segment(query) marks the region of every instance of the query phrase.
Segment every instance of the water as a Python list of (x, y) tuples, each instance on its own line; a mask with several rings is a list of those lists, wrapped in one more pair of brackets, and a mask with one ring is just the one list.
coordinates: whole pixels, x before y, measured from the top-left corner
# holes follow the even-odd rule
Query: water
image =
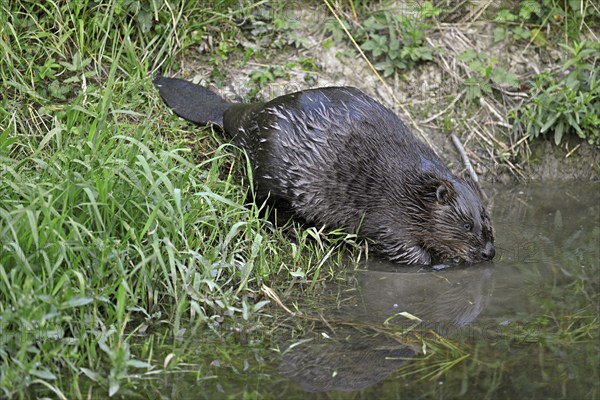
[[(271, 321), (263, 326), (245, 327), (218, 340), (198, 338), (197, 363), (188, 373), (176, 373), (142, 383), (136, 394), (165, 395), (171, 398), (348, 398), (356, 399), (457, 398), (598, 398), (600, 391), (598, 380), (599, 363), (598, 322), (600, 283), (600, 212), (599, 203), (600, 185), (591, 183), (565, 184), (546, 183), (537, 185), (495, 188), (490, 194), (493, 200), (492, 212), (496, 233), (497, 255), (493, 263), (435, 271), (421, 268), (405, 268), (373, 260), (363, 269), (342, 274), (340, 280), (307, 295), (300, 293), (282, 299), (288, 306), (296, 302), (304, 317), (289, 316), (282, 310), (274, 329)], [(436, 374), (447, 366), (446, 373)]]

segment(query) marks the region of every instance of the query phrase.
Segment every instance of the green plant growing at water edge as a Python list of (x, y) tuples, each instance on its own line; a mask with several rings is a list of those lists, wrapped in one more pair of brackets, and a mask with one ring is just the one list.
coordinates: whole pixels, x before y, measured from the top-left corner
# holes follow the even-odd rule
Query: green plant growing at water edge
[(548, 71), (537, 76), (530, 92), (531, 100), (520, 108), (511, 113), (516, 131), (533, 139), (542, 136), (552, 135), (553, 140), (556, 145), (560, 144), (566, 134), (574, 134), (590, 143), (600, 144), (600, 82), (597, 53), (600, 48), (598, 43), (583, 42), (575, 43), (571, 46), (561, 45), (570, 55), (569, 59), (565, 61), (560, 72), (563, 76), (557, 78), (557, 73)]

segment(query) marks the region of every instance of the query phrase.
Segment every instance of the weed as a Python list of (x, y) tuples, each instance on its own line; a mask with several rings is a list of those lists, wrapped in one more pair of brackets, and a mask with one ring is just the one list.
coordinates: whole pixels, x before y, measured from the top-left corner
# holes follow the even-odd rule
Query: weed
[(283, 66), (275, 65), (277, 66), (260, 67), (252, 72), (251, 71), (250, 78), (253, 85), (248, 95), (252, 99), (256, 98), (259, 91), (267, 84), (274, 81), (278, 78), (281, 78), (287, 76), (286, 70)]
[[(290, 257), (278, 255), (287, 244), (277, 242), (270, 233), (271, 225), (259, 215), (259, 206), (248, 201), (249, 187), (238, 183), (251, 180), (243, 163), (234, 162), (232, 146), (208, 149), (199, 165), (182, 138), (166, 140), (164, 114), (157, 113), (160, 103), (148, 78), (165, 59), (167, 65), (174, 65), (174, 49), (184, 50), (191, 44), (188, 33), (231, 18), (228, 4), (222, 4), (223, 9), (198, 10), (195, 4), (144, 3), (130, 1), (113, 3), (10, 2), (0, 5), (0, 45), (4, 55), (0, 61), (0, 77), (6, 85), (0, 101), (0, 318), (2, 342), (0, 353), (0, 384), (3, 396), (12, 397), (40, 384), (63, 398), (64, 378), (81, 373), (113, 394), (127, 386), (133, 372), (153, 367), (132, 355), (129, 335), (161, 317), (169, 338), (175, 338), (189, 324), (210, 324), (255, 316), (266, 303), (248, 300), (264, 280), (287, 275), (287, 268), (271, 269)], [(186, 14), (199, 16), (189, 23), (180, 16)], [(208, 134), (200, 131), (195, 143)], [(313, 264), (301, 258), (299, 263)]]
[(289, 76), (289, 72), (298, 69), (305, 74), (305, 81), (310, 82), (312, 78), (311, 72), (317, 71), (319, 68), (313, 58), (303, 57), (297, 61), (289, 62), (284, 65), (261, 66), (250, 73), (250, 77), (248, 98), (252, 100), (256, 98), (261, 89), (280, 78), (285, 78)]
[[(404, 10), (384, 9), (373, 12), (361, 22), (346, 21), (347, 26), (355, 25), (354, 38), (359, 45), (373, 59), (375, 68), (382, 72), (385, 77), (392, 75), (396, 71), (407, 70), (422, 62), (432, 60), (433, 50), (426, 45), (425, 40), (427, 30), (430, 26), (421, 20), (425, 18), (429, 18), (441, 14), (441, 9), (436, 8), (430, 2), (426, 2), (416, 10)], [(344, 37), (341, 33), (339, 24), (329, 24), (325, 27), (338, 40)]]
[(558, 36), (564, 33), (564, 42), (581, 41), (586, 37), (586, 30), (593, 31), (600, 23), (600, 10), (589, 0), (582, 1), (578, 0), (563, 1), (551, 0), (527, 0), (514, 3), (514, 7), (501, 8), (496, 14), (495, 21), (501, 24), (494, 29), (494, 37), (496, 41), (508, 39), (519, 40), (530, 40), (538, 46), (547, 46), (548, 40), (543, 32)]
[(464, 81), (469, 90), (467, 90), (467, 99), (471, 101), (492, 93), (492, 84), (511, 87), (518, 87), (519, 83), (518, 76), (502, 67), (492, 65), (498, 60), (491, 59), (484, 54), (478, 53), (473, 50), (466, 50), (457, 56), (458, 60), (462, 61), (467, 63), (473, 75), (468, 77)]
[(597, 55), (600, 48), (597, 43), (582, 42), (574, 43), (572, 47), (560, 44), (570, 55), (569, 59), (564, 62), (561, 69), (562, 77), (554, 71), (548, 71), (537, 76), (530, 92), (531, 100), (523, 106), (511, 113), (513, 119), (516, 132), (532, 139), (552, 133), (554, 143), (558, 145), (566, 135), (576, 133), (580, 138), (596, 144), (600, 144), (600, 81)]
[(302, 25), (295, 15), (290, 15), (286, 12), (285, 7), (290, 5), (283, 2), (275, 2), (269, 7), (265, 7), (255, 10), (247, 15), (241, 23), (241, 27), (258, 46), (265, 48), (269, 48), (280, 49), (286, 46), (292, 46), (296, 48), (304, 48), (308, 47), (307, 38), (299, 33), (298, 30)]

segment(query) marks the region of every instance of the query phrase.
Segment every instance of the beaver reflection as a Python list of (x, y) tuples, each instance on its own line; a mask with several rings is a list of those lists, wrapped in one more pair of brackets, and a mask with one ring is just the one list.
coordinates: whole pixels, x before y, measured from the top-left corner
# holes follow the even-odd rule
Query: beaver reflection
[(394, 113), (356, 88), (348, 87), (330, 87), (306, 90), (278, 97), (266, 103), (236, 104), (228, 102), (208, 89), (183, 80), (159, 77), (154, 82), (164, 100), (179, 116), (199, 124), (217, 124), (249, 155), (258, 200), (287, 205), (302, 220), (333, 229), (341, 228), (371, 241), (370, 248), (392, 261), (403, 264), (430, 264), (433, 260), (472, 263), (491, 260), (495, 254), (492, 224), (476, 185), (471, 179), (453, 175), (432, 149), (417, 139)]
[[(419, 350), (415, 345), (401, 342), (401, 337), (390, 338), (380, 334), (369, 334), (364, 324), (371, 323), (379, 327), (388, 317), (404, 311), (411, 313), (425, 322), (416, 329), (432, 329), (441, 334), (450, 330), (456, 334), (458, 329), (472, 323), (486, 306), (493, 287), (493, 269), (488, 266), (447, 270), (434, 272), (413, 268), (392, 271), (389, 263), (371, 263), (372, 270), (357, 272), (358, 295), (351, 301), (341, 301), (342, 304), (352, 304), (339, 309), (329, 318), (362, 323), (360, 330), (351, 328), (351, 324), (340, 327), (334, 326), (334, 333), (324, 327), (320, 331), (327, 332), (327, 337), (316, 333), (307, 341), (292, 343), (282, 356), (279, 369), (282, 375), (296, 382), (305, 390), (311, 392), (340, 391), (353, 391), (365, 388), (382, 381), (416, 355)], [(406, 321), (396, 318), (391, 323), (412, 325), (414, 321)]]
[(356, 391), (373, 385), (381, 381), (406, 363), (416, 354), (416, 347), (400, 343), (396, 341), (383, 336), (366, 336), (357, 331), (353, 331), (349, 329), (341, 329), (336, 331), (335, 337), (325, 339), (322, 335), (317, 335), (311, 340), (290, 348), (283, 354), (279, 369), (280, 374), (296, 382), (304, 390), (310, 392), (343, 391)]
[[(362, 297), (360, 307), (365, 317), (373, 321), (379, 321), (399, 312), (408, 312), (423, 320), (423, 327), (443, 331), (447, 328), (463, 327), (473, 322), (487, 305), (493, 290), (493, 268), (491, 264), (487, 265), (483, 264), (468, 268), (451, 268), (440, 271), (411, 267), (399, 270), (384, 262), (370, 261), (369, 270), (357, 272), (357, 277)], [(402, 324), (412, 324), (408, 321), (397, 317), (393, 323)]]

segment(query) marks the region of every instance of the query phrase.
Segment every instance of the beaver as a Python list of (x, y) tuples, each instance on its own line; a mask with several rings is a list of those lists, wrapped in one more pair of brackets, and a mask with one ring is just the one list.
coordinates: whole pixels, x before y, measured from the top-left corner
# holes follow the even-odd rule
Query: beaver
[(328, 87), (305, 90), (281, 96), (265, 103), (231, 103), (206, 88), (188, 81), (174, 78), (158, 77), (153, 81), (163, 100), (180, 117), (201, 125), (213, 124), (218, 126), (246, 151), (251, 163), (257, 198), (288, 207), (298, 216), (313, 224), (355, 232), (370, 243), (370, 248), (391, 261), (402, 264), (430, 264), (434, 262), (460, 262), (473, 263), (491, 260), (495, 254), (492, 226), (476, 185), (471, 179), (453, 175), (432, 149), (417, 139), (394, 113), (356, 88), (350, 87)]

